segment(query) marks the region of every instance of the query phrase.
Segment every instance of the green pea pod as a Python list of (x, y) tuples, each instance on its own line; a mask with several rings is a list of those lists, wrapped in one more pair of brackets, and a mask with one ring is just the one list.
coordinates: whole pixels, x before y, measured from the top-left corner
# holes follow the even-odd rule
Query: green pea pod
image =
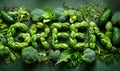
[(48, 48), (50, 47), (48, 42), (46, 41), (42, 42), (41, 41), (42, 46), (46, 49), (50, 49)]
[(69, 19), (70, 23), (74, 23), (77, 19), (77, 16), (74, 15), (69, 17), (71, 18)]
[(64, 32), (60, 32), (62, 33), (57, 33), (57, 36), (60, 37), (64, 38), (68, 38), (69, 34)]
[(105, 37), (104, 33), (100, 32), (98, 33), (96, 33), (98, 37), (103, 38)]
[(43, 42), (45, 41), (45, 38), (44, 37), (40, 37), (40, 41)]
[(62, 27), (62, 26), (59, 22), (57, 23), (53, 23), (50, 27), (51, 29), (55, 28), (59, 28), (58, 29)]
[(38, 46), (37, 42), (32, 42), (32, 45), (34, 48), (38, 48)]
[(95, 32), (93, 27), (89, 27), (89, 34), (94, 34)]
[(52, 34), (57, 34), (58, 32), (57, 28), (55, 28), (52, 30)]
[(64, 49), (68, 49), (68, 45), (64, 43), (60, 43), (59, 45), (58, 43), (60, 50), (61, 48)]
[(57, 44), (58, 44), (58, 40), (52, 40), (52, 44), (53, 46)]
[(103, 37), (103, 39), (101, 39), (101, 43), (106, 46), (107, 49), (111, 49), (112, 48), (112, 44), (110, 39), (107, 37)]
[(70, 27), (70, 23), (66, 22), (65, 23), (61, 23), (61, 25), (64, 29), (68, 29)]
[(75, 31), (73, 31), (70, 33), (70, 37), (74, 39), (76, 38), (76, 37), (75, 33), (76, 35)]
[(31, 35), (36, 33), (37, 31), (36, 25), (34, 24), (32, 24), (30, 29), (30, 33)]
[(37, 28), (42, 28), (43, 30), (44, 26), (47, 26), (45, 25), (41, 22), (37, 22), (36, 25)]
[(98, 36), (98, 33), (100, 33), (100, 29), (98, 27), (94, 27), (95, 32)]
[(90, 40), (88, 41), (92, 42), (96, 42), (96, 36), (94, 35), (90, 35)]
[(82, 28), (87, 28), (88, 26), (88, 22), (86, 21), (82, 21), (79, 26)]
[(90, 22), (90, 27), (96, 27), (96, 24), (94, 22)]
[(95, 49), (96, 45), (96, 43), (89, 43), (89, 45), (91, 49)]
[(15, 43), (14, 42), (14, 38), (12, 37), (8, 38), (7, 37), (7, 41), (10, 41), (7, 43), (11, 46), (9, 47), (14, 47)]
[(47, 26), (44, 30), (46, 34), (49, 34), (50, 32), (50, 30)]
[(28, 29), (27, 25), (23, 24), (25, 23), (16, 22), (16, 23), (10, 26), (10, 28), (15, 28), (16, 29), (17, 28), (23, 31), (26, 31)]
[(83, 33), (75, 33), (76, 38), (81, 39), (85, 39), (85, 34)]
[(31, 39), (32, 43), (32, 45), (34, 48), (38, 48), (38, 45), (36, 41), (37, 39), (37, 35), (33, 34), (35, 35), (32, 35)]
[(52, 40), (57, 40), (57, 35), (56, 34), (52, 34)]
[(75, 25), (76, 28), (80, 28), (84, 29), (88, 27), (88, 22), (84, 21), (80, 22), (76, 22)]
[(28, 42), (29, 43), (31, 39), (30, 40), (30, 35), (27, 33), (20, 33), (19, 36), (20, 37), (24, 38), (24, 42)]
[(113, 27), (111, 22), (110, 21), (108, 22), (107, 23), (105, 26), (106, 31), (105, 36), (109, 36), (107, 37), (112, 38), (112, 31)]
[(40, 35), (40, 37), (47, 37), (47, 34), (44, 32), (43, 31)]
[(77, 31), (75, 26), (76, 25), (72, 24), (70, 26), (70, 31), (75, 31), (76, 32)]
[(54, 44), (53, 47), (55, 49), (60, 49), (59, 45), (58, 44)]
[(89, 46), (88, 43), (82, 42), (84, 43), (77, 43), (73, 48), (77, 50), (83, 50)]

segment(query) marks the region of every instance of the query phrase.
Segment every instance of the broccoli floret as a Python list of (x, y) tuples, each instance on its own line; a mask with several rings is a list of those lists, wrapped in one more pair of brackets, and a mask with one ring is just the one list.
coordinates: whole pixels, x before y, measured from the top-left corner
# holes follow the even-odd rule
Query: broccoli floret
[(89, 48), (85, 49), (83, 53), (82, 58), (85, 62), (90, 63), (94, 61), (95, 59), (95, 52)]
[(50, 50), (49, 53), (49, 57), (50, 55), (51, 59), (56, 60), (57, 60), (57, 59), (60, 54), (60, 50), (57, 50), (53, 51), (55, 50)]
[(64, 22), (67, 18), (67, 11), (66, 11), (62, 8), (57, 8), (53, 10), (53, 15), (57, 21), (58, 20), (60, 22)]
[(42, 10), (37, 8), (31, 11), (32, 20), (35, 21), (39, 21), (43, 19), (42, 13), (43, 15), (44, 11)]
[(32, 47), (33, 46), (29, 46), (29, 47), (23, 49), (22, 52), (22, 57), (24, 62), (28, 64), (36, 62), (37, 58), (37, 50)]
[(116, 11), (112, 17), (112, 22), (114, 25), (119, 24), (120, 24), (120, 11), (117, 12)]
[(60, 16), (58, 19), (59, 22), (64, 22), (66, 19), (66, 17), (64, 16)]

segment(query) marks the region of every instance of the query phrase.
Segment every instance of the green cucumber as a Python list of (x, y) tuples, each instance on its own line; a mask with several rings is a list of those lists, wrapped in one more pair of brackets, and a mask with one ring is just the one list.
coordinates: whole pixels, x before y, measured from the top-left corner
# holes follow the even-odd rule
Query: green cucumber
[(109, 22), (112, 12), (110, 9), (106, 9), (108, 10), (105, 10), (99, 18), (98, 21), (98, 25), (100, 26), (104, 26), (107, 22), (108, 20)]
[(113, 29), (113, 33), (112, 42), (114, 46), (116, 46), (120, 45), (120, 28), (114, 27)]

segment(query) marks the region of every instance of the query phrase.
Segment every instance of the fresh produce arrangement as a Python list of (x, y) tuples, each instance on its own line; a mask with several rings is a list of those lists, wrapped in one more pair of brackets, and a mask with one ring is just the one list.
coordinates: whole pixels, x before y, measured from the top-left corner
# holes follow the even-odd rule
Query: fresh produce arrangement
[(65, 8), (59, 8), (53, 9), (49, 7), (47, 7), (43, 10), (38, 8), (36, 8), (32, 10), (31, 11), (24, 7), (21, 7), (12, 11), (8, 10), (1, 10), (0, 13), (0, 58), (6, 63), (13, 61), (13, 63), (16, 59), (21, 58), (23, 62), (28, 64), (44, 62), (56, 65), (58, 64), (65, 63), (69, 67), (74, 67), (80, 65), (84, 63), (92, 63), (98, 60), (102, 62), (112, 63), (112, 61), (120, 59), (120, 27), (119, 29), (120, 23), (120, 11), (113, 13), (112, 14), (112, 10), (108, 8), (108, 7), (104, 5), (99, 5), (91, 4), (89, 5), (84, 6), (77, 8), (70, 8), (65, 5), (64, 4)]

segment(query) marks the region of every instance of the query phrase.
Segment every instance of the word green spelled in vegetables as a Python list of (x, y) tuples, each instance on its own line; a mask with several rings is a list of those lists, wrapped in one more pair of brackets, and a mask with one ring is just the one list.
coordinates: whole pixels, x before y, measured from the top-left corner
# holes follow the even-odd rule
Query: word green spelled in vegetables
[(112, 17), (112, 10), (108, 9), (104, 9), (104, 7), (102, 11), (99, 11), (99, 9), (93, 9), (93, 5), (92, 7), (84, 6), (86, 7), (81, 7), (78, 9), (67, 9), (61, 8), (51, 9), (50, 7), (46, 7), (45, 10), (40, 9), (36, 8), (31, 11), (30, 11), (24, 7), (20, 7), (18, 10), (12, 11), (0, 11), (0, 57), (7, 63), (11, 62), (9, 61), (14, 61), (18, 58), (22, 57), (23, 62), (27, 63), (28, 64), (40, 62), (43, 62), (55, 64), (66, 63), (69, 67), (73, 67), (85, 63), (90, 63), (95, 62), (95, 60), (103, 61), (105, 60), (111, 62), (119, 57), (120, 57), (120, 44), (120, 27), (119, 29), (120, 17), (119, 12), (116, 12)]

